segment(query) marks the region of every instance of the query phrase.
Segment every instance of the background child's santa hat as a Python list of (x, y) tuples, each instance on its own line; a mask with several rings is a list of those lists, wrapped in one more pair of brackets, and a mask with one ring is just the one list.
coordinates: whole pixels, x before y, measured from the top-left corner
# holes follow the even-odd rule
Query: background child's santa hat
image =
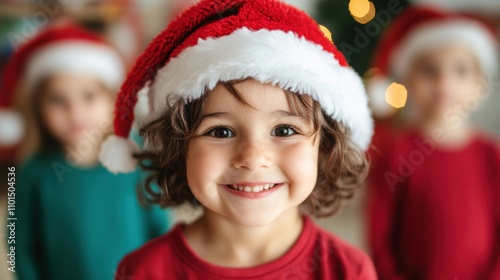
[(69, 73), (86, 74), (94, 76), (110, 88), (118, 88), (123, 80), (125, 73), (124, 61), (118, 52), (113, 48), (102, 38), (79, 27), (72, 23), (66, 23), (50, 26), (41, 31), (26, 43), (20, 47), (9, 61), (5, 69), (0, 94), (0, 145), (6, 146), (16, 144), (24, 133), (23, 123), (18, 113), (12, 108), (18, 86), (22, 86), (24, 90), (22, 93), (27, 95), (25, 101), (29, 99), (34, 87), (44, 78), (57, 73)]
[(478, 19), (468, 15), (445, 11), (431, 6), (413, 6), (408, 8), (395, 19), (380, 39), (378, 47), (374, 57), (373, 65), (376, 69), (376, 74), (369, 80), (367, 87), (373, 112), (382, 114), (392, 109), (384, 100), (385, 91), (392, 82), (400, 82), (407, 75), (413, 59), (417, 56), (431, 50), (451, 44), (458, 44), (466, 47), (472, 51), (477, 58), (484, 75), (494, 74), (497, 69), (497, 37), (493, 28)]
[[(361, 80), (332, 42), (322, 31), (316, 22), (305, 13), (280, 1), (270, 0), (205, 0), (193, 6), (183, 13), (153, 40), (131, 71), (122, 87), (117, 100), (114, 126), (116, 135), (110, 136), (101, 147), (100, 160), (111, 172), (127, 172), (133, 170), (137, 162), (132, 158), (132, 152), (138, 148), (127, 138), (135, 117), (140, 127), (165, 113), (166, 100), (182, 99), (186, 102), (196, 99), (222, 81), (252, 78), (263, 83), (270, 83), (295, 92), (309, 94), (318, 101), (327, 114), (346, 126), (354, 143), (361, 149), (366, 149), (372, 136), (373, 124), (368, 107), (366, 93)], [(145, 116), (134, 114), (135, 104), (150, 105)], [(138, 91), (142, 91), (139, 98), (148, 97), (137, 103)], [(149, 91), (143, 89), (149, 82)]]

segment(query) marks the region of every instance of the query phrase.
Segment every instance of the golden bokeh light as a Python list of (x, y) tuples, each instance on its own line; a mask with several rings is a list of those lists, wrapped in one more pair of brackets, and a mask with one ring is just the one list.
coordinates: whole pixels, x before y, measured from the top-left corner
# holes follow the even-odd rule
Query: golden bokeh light
[(367, 0), (350, 0), (349, 5), (349, 10), (351, 14), (353, 17), (362, 18), (366, 16), (369, 13), (370, 9), (370, 4), (371, 2)]
[(326, 37), (332, 42), (333, 42), (332, 35), (332, 34), (329, 30), (329, 29), (322, 25), (319, 25), (320, 30), (322, 31), (325, 36)]
[(375, 17), (376, 11), (374, 4), (371, 2), (369, 2), (370, 9), (366, 15), (362, 17), (358, 17), (353, 15), (353, 17), (358, 23), (365, 24), (369, 22)]
[(402, 85), (394, 82), (395, 83), (390, 84), (385, 93), (385, 99), (388, 104), (395, 108), (401, 108), (405, 106), (407, 99), (407, 92), (406, 88)]

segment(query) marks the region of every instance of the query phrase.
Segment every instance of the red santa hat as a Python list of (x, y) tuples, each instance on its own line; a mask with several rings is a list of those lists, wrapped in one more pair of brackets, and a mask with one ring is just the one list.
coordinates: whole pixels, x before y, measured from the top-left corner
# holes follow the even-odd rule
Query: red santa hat
[(20, 47), (9, 61), (4, 72), (2, 88), (0, 96), (0, 144), (7, 146), (15, 144), (19, 141), (24, 132), (23, 123), (17, 112), (12, 109), (16, 89), (22, 83), (24, 89), (22, 93), (27, 95), (32, 94), (32, 89), (41, 79), (57, 73), (77, 73), (93, 75), (111, 88), (118, 88), (123, 80), (125, 72), (125, 66), (122, 58), (116, 50), (100, 37), (85, 30), (73, 24), (57, 24), (44, 29), (29, 41)]
[(396, 18), (380, 39), (378, 47), (374, 57), (373, 65), (376, 69), (377, 74), (370, 79), (367, 86), (373, 112), (383, 114), (391, 109), (384, 99), (385, 91), (392, 81), (401, 82), (407, 75), (413, 59), (419, 55), (431, 50), (451, 44), (457, 44), (467, 47), (475, 54), (484, 75), (494, 74), (497, 69), (497, 38), (494, 29), (478, 19), (468, 15), (441, 10), (432, 6), (411, 6)]
[[(130, 154), (138, 148), (127, 139), (135, 117), (140, 127), (165, 113), (166, 102), (182, 99), (186, 102), (196, 99), (216, 86), (217, 82), (251, 78), (263, 83), (269, 83), (294, 92), (311, 95), (333, 119), (345, 125), (353, 142), (361, 149), (366, 149), (372, 136), (373, 124), (368, 107), (366, 93), (361, 79), (349, 65), (344, 57), (315, 21), (305, 13), (280, 1), (272, 0), (205, 0), (191, 7), (177, 18), (153, 40), (132, 69), (122, 87), (117, 100), (114, 126), (116, 135), (110, 136), (101, 147), (100, 160), (111, 172), (128, 172), (135, 168), (136, 162)], [(137, 111), (136, 105), (143, 107)]]

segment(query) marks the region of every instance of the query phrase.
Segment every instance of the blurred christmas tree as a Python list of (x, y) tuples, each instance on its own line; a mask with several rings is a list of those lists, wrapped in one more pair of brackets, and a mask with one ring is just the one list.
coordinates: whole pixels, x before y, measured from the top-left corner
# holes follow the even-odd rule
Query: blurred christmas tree
[(331, 32), (335, 43), (338, 49), (342, 51), (354, 69), (361, 75), (365, 73), (368, 69), (372, 60), (372, 56), (376, 46), (379, 37), (383, 32), (385, 28), (392, 20), (396, 16), (403, 11), (406, 6), (410, 3), (410, 0), (349, 0), (319, 0), (316, 16), (318, 23), (327, 27)]

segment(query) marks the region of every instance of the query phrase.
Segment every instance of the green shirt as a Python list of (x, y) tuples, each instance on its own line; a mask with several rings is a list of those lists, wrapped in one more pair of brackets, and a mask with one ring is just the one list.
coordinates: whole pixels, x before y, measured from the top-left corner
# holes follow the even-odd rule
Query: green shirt
[(116, 175), (109, 172), (100, 164), (89, 168), (74, 167), (66, 160), (61, 152), (34, 155), (16, 174), (16, 249), (16, 272), (18, 279), (83, 280), (108, 280), (112, 279), (119, 261), (129, 252), (139, 247), (150, 239), (165, 233), (169, 226), (168, 212), (156, 206), (147, 208), (140, 205), (137, 193), (139, 183), (144, 174), (138, 171), (133, 173)]

